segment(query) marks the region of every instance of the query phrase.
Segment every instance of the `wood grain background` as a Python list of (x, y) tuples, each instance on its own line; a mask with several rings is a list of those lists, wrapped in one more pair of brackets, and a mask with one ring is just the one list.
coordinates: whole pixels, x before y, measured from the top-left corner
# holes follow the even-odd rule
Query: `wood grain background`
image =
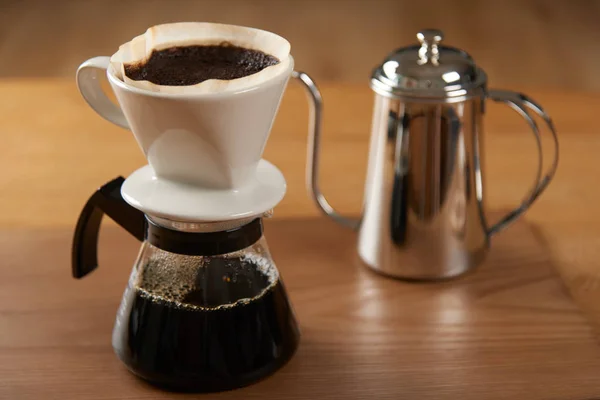
[(77, 66), (88, 57), (112, 54), (120, 44), (141, 33), (149, 26), (159, 23), (187, 20), (214, 21), (254, 26), (277, 32), (290, 40), (298, 68), (305, 70), (320, 80), (366, 83), (374, 66), (388, 53), (398, 47), (412, 44), (419, 29), (430, 27), (444, 29), (448, 44), (466, 49), (488, 73), (492, 85), (516, 88), (521, 86), (581, 90), (600, 90), (600, 53), (597, 46), (600, 41), (600, 0), (425, 0), (118, 0), (0, 0), (0, 77), (64, 76), (72, 77)]

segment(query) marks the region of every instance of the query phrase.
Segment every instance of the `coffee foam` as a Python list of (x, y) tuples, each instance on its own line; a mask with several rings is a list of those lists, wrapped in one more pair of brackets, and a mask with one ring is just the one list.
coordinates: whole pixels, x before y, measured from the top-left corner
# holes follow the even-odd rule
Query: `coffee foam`
[[(185, 256), (161, 251), (154, 254), (141, 267), (133, 281), (133, 288), (144, 297), (152, 301), (166, 304), (174, 308), (202, 311), (219, 310), (249, 303), (261, 298), (278, 284), (279, 274), (274, 264), (267, 258), (257, 253), (252, 252), (248, 253), (243, 250), (220, 257), (227, 259), (237, 259), (243, 263), (235, 268), (254, 268), (267, 278), (268, 285), (253, 297), (240, 299), (234, 302), (217, 306), (200, 306), (184, 302), (186, 295), (194, 291), (197, 283), (197, 278), (202, 268), (206, 268), (206, 257), (200, 256)], [(261, 245), (254, 245), (258, 250), (262, 249)], [(240, 269), (239, 274), (243, 273)]]
[[(231, 25), (212, 23), (190, 22), (176, 23), (157, 25), (150, 28), (143, 34), (120, 46), (119, 50), (111, 58), (111, 66), (116, 77), (120, 79), (127, 84), (138, 88), (156, 92), (180, 94), (187, 93), (195, 94), (231, 91), (239, 91), (262, 83), (286, 71), (290, 62), (290, 43), (285, 39), (273, 33), (253, 28)], [(226, 42), (233, 45), (263, 52), (279, 59), (280, 63), (265, 68), (255, 74), (232, 80), (224, 80), (210, 79), (194, 85), (186, 86), (174, 86), (158, 85), (148, 81), (135, 81), (125, 75), (125, 65), (145, 63), (154, 51), (158, 51), (173, 47), (181, 47), (199, 45), (219, 45)]]

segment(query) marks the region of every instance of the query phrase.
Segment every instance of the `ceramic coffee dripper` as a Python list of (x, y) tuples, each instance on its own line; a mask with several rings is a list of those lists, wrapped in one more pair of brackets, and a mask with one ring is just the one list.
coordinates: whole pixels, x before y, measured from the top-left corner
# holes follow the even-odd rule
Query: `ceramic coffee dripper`
[[(129, 46), (123, 45), (113, 57), (95, 57), (83, 63), (77, 71), (77, 84), (85, 100), (102, 117), (126, 129), (130, 129), (152, 168), (158, 178), (210, 188), (231, 189), (244, 185), (253, 176), (263, 152), (284, 90), (294, 66), (293, 58), (289, 54), (290, 45), (284, 38), (256, 29), (209, 23), (180, 23), (161, 25), (149, 29), (146, 34), (133, 39)], [(138, 83), (136, 87), (130, 79), (127, 84), (119, 67), (135, 48), (141, 47), (139, 38), (146, 36), (150, 38), (160, 37), (163, 31), (164, 40), (146, 40), (143, 44), (157, 46), (173, 44), (173, 37), (184, 36), (187, 43), (196, 32), (197, 40), (213, 42), (215, 35), (233, 42), (238, 35), (240, 43), (275, 52), (281, 59), (280, 63), (251, 76), (233, 80), (225, 85), (216, 80), (206, 81), (194, 87), (180, 87), (180, 91), (152, 91), (148, 82)], [(100, 80), (103, 76), (107, 77), (119, 103), (115, 105), (102, 91)], [(176, 36), (173, 31), (181, 32)]]

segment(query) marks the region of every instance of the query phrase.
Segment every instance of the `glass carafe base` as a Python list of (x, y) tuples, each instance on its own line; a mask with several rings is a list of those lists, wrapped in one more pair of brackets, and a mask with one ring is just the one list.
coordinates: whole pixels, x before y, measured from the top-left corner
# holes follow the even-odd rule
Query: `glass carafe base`
[(128, 312), (119, 313), (113, 336), (113, 346), (117, 355), (133, 373), (152, 384), (169, 390), (202, 392), (223, 391), (248, 385), (270, 375), (285, 364), (293, 355), (299, 343), (299, 331), (283, 283), (279, 281), (256, 298), (239, 302), (232, 306), (191, 309), (174, 305), (149, 296), (138, 290), (129, 287), (122, 300)]

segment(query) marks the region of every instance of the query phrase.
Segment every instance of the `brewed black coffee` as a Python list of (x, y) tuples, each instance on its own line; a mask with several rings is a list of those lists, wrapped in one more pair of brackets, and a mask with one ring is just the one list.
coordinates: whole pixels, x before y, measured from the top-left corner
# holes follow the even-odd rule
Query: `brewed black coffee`
[(223, 43), (219, 45), (205, 45), (178, 47), (173, 47), (161, 50), (154, 50), (149, 58), (144, 63), (125, 65), (125, 74), (132, 80), (146, 80), (158, 85), (175, 86), (195, 85), (209, 79), (230, 80), (248, 76), (261, 71), (265, 68), (280, 63), (277, 58), (262, 51), (240, 47), (227, 43)]
[[(118, 316), (112, 343), (120, 358), (134, 373), (155, 384), (174, 390), (215, 391), (244, 386), (275, 371), (293, 355), (299, 339), (294, 317), (283, 286), (274, 268), (242, 258), (212, 258), (199, 268), (190, 268), (194, 275), (184, 286), (170, 287), (164, 284), (166, 274), (163, 261), (151, 262), (141, 270), (135, 284), (125, 293), (122, 307), (127, 307)], [(181, 277), (176, 277), (173, 282), (182, 282)]]

